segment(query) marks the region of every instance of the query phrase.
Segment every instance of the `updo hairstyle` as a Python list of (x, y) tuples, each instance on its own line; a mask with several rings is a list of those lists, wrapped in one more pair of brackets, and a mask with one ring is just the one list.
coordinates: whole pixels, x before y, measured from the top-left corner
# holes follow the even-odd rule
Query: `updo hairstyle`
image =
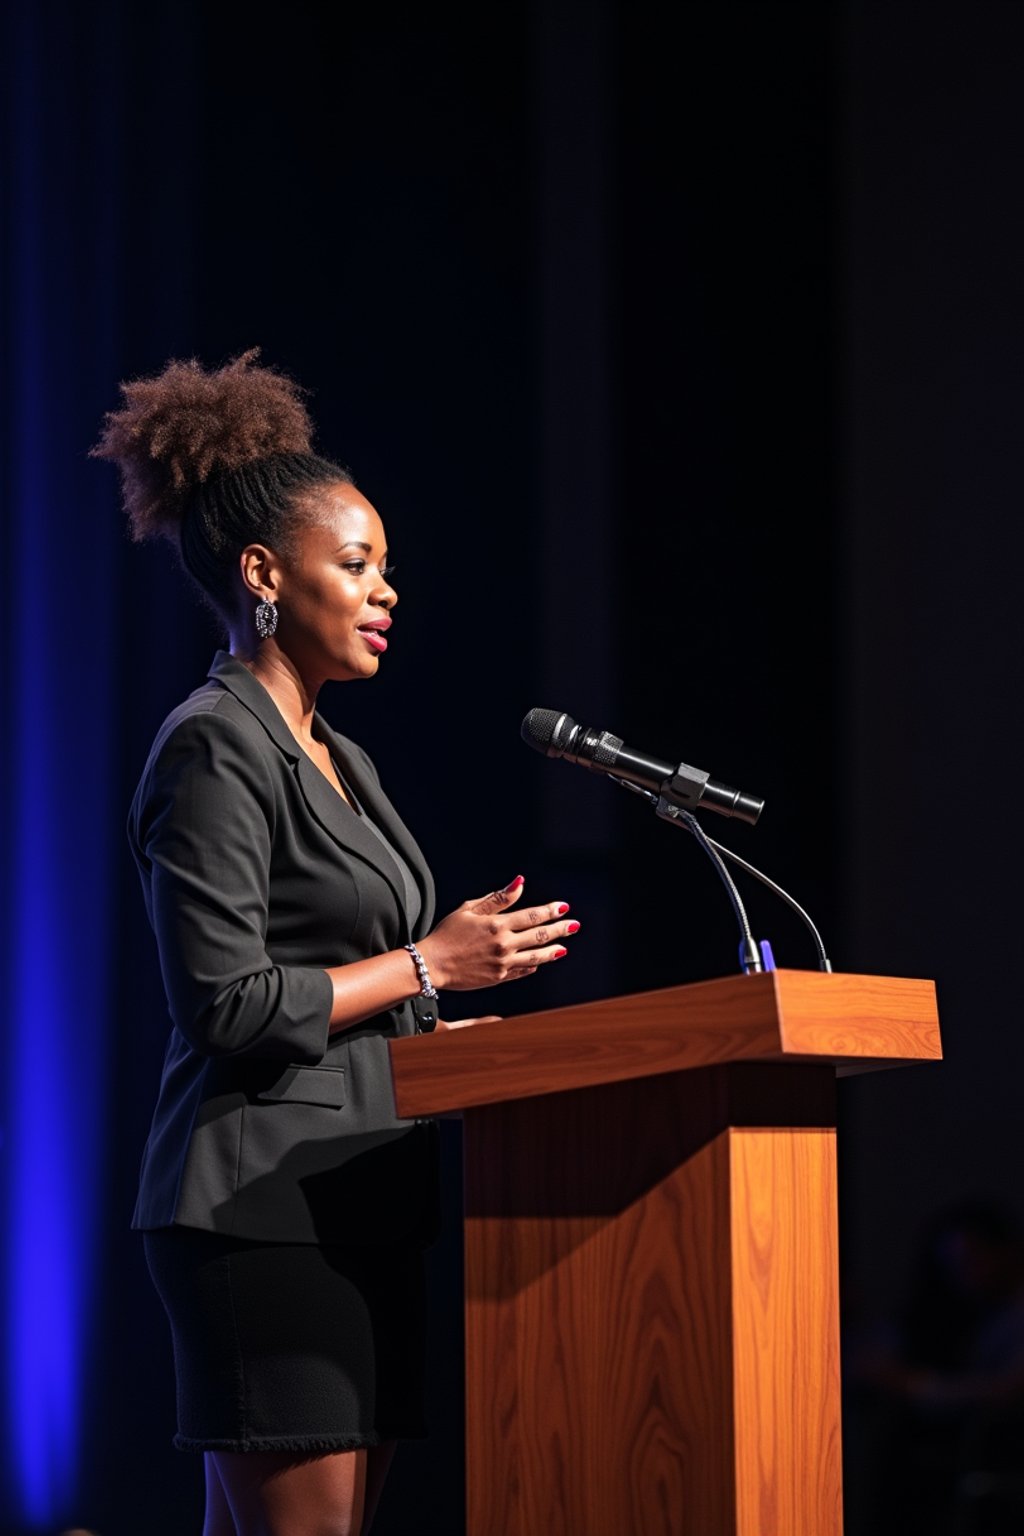
[(250, 349), (219, 369), (206, 372), (196, 360), (169, 362), (158, 375), (122, 383), (123, 407), (106, 415), (103, 432), (90, 456), (113, 461), (119, 468), (125, 508), (133, 541), (164, 537), (177, 549), (183, 564), (220, 617), (230, 617), (237, 598), (236, 575), (240, 551), (254, 541), (288, 554), (303, 496), (316, 487), (354, 481), (349, 470), (312, 452), (312, 425), (302, 399), (304, 390), (285, 374), (256, 363), (259, 349)]

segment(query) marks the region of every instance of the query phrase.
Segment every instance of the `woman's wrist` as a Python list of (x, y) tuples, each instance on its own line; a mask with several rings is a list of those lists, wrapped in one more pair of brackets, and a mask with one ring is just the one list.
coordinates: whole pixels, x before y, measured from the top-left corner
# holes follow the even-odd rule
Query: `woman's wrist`
[(446, 976), (442, 962), (431, 936), (418, 941), (416, 948), (429, 976), (430, 983), (437, 992), (445, 989)]
[(330, 1034), (349, 1028), (407, 1002), (421, 995), (421, 984), (412, 955), (403, 947), (361, 960), (327, 968), (334, 994), (329, 1024)]
[(432, 1000), (437, 1000), (438, 992), (432, 982), (428, 965), (416, 944), (409, 942), (404, 947), (413, 960), (420, 985), (420, 996)]

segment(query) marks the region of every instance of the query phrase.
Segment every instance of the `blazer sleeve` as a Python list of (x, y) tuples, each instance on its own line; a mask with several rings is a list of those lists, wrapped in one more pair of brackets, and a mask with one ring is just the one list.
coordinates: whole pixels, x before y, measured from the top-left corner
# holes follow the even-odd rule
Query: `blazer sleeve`
[(270, 861), (275, 804), (269, 767), (236, 723), (213, 711), (179, 721), (162, 745), (151, 768), (146, 791), (134, 817), (134, 837), (172, 1020), (192, 1048), (202, 1055), (271, 1057), (306, 1064), (318, 1064), (326, 1052), (334, 989), (325, 968), (274, 964), (266, 948)]

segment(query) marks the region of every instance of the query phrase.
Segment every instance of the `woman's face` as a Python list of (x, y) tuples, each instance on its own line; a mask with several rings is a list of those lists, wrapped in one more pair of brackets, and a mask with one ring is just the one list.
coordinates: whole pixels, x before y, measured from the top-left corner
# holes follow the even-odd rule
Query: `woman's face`
[(387, 580), (386, 545), (383, 527), (376, 510), (354, 486), (341, 483), (318, 490), (295, 536), (290, 557), (279, 566), (275, 596), (280, 607), (276, 642), (312, 682), (374, 677), (387, 646), (386, 634), (398, 596)]

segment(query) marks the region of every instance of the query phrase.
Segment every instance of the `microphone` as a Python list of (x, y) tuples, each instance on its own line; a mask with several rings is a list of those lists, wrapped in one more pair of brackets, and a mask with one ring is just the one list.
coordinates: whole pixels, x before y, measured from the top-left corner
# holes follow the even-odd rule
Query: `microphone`
[(710, 778), (709, 774), (684, 763), (674, 763), (626, 748), (621, 739), (608, 732), (581, 725), (564, 712), (534, 708), (524, 718), (521, 729), (522, 740), (547, 757), (561, 758), (655, 793), (685, 810), (705, 809), (755, 825), (764, 807), (764, 799), (729, 787)]

